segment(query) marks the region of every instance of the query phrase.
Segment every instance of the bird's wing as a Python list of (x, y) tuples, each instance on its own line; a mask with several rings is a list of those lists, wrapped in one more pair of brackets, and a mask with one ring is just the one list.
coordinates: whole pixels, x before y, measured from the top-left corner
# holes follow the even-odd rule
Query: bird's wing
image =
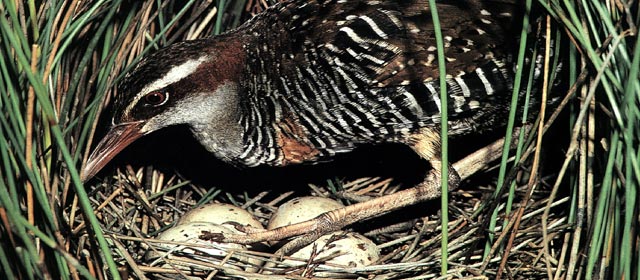
[[(345, 127), (342, 117), (354, 112), (352, 124), (361, 124), (369, 130), (386, 126), (410, 127), (421, 123), (438, 121), (440, 114), (438, 100), (433, 94), (437, 89), (438, 72), (436, 40), (430, 8), (427, 0), (381, 0), (359, 1), (331, 0), (309, 0), (305, 1), (288, 1), (275, 6), (241, 28), (249, 40), (255, 40), (251, 50), (247, 50), (246, 88), (257, 103), (284, 105), (284, 110), (300, 112), (312, 122)], [(492, 1), (448, 0), (436, 2), (444, 39), (447, 76), (451, 86), (449, 90), (451, 111), (461, 116), (477, 110), (475, 93), (488, 100), (484, 73), (495, 74), (502, 89), (508, 87), (501, 68), (510, 46), (515, 44), (505, 29), (512, 17), (513, 3)], [(457, 81), (469, 75), (481, 89), (463, 92)], [(479, 77), (473, 77), (479, 68), (483, 70)], [(275, 119), (278, 119), (279, 108), (275, 108)]]
[[(276, 52), (272, 58), (280, 63), (281, 75), (294, 77), (297, 73), (292, 69), (308, 67), (337, 74), (342, 77), (353, 81), (353, 86), (366, 87), (386, 87), (411, 83), (431, 81), (438, 78), (437, 53), (433, 22), (428, 1), (424, 0), (335, 1), (294, 1), (277, 6), (279, 14), (271, 20), (263, 20), (264, 26), (256, 26), (253, 30), (259, 33), (261, 40), (271, 42), (274, 52), (282, 51), (285, 57), (278, 57)], [(437, 10), (444, 39), (447, 75), (454, 76), (470, 72), (492, 60), (505, 56), (505, 47), (513, 45), (515, 40), (508, 41), (504, 27), (511, 17), (514, 5), (509, 2), (452, 0), (448, 1), (437, 1)]]

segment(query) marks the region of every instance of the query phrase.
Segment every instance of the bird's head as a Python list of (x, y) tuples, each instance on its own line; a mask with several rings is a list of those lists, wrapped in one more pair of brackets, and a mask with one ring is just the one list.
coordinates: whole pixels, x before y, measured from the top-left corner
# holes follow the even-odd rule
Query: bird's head
[(95, 175), (113, 158), (126, 147), (140, 137), (168, 126), (184, 124), (196, 127), (213, 122), (222, 121), (230, 114), (225, 110), (229, 102), (234, 102), (236, 89), (234, 73), (240, 61), (226, 59), (222, 61), (218, 58), (226, 53), (220, 53), (219, 49), (230, 50), (216, 45), (215, 41), (206, 39), (173, 44), (143, 59), (124, 78), (118, 88), (118, 93), (112, 111), (112, 123), (110, 129), (91, 154), (82, 172), (82, 180), (86, 181)]

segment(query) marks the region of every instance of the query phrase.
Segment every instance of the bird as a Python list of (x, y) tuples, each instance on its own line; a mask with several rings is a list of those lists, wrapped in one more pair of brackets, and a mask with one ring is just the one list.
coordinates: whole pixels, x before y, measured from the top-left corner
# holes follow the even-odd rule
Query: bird
[[(143, 58), (121, 81), (113, 107), (111, 128), (94, 149), (82, 171), (82, 181), (90, 180), (114, 157), (137, 138), (170, 126), (186, 125), (205, 149), (226, 163), (243, 168), (262, 165), (275, 166), (322, 162), (363, 145), (397, 143), (406, 145), (431, 164), (423, 182), (403, 191), (347, 207), (317, 218), (314, 222), (263, 232), (246, 230), (249, 237), (233, 236), (214, 236), (231, 242), (244, 243), (307, 234), (317, 236), (324, 232), (415, 203), (439, 197), (442, 170), (440, 129), (442, 114), (436, 38), (431, 11), (435, 8), (439, 15), (444, 47), (449, 136), (454, 137), (487, 132), (504, 124), (511, 95), (514, 67), (511, 61), (512, 48), (517, 42), (511, 34), (515, 15), (513, 2), (494, 0), (437, 0), (434, 8), (425, 0), (287, 0), (275, 4), (237, 28), (216, 36), (171, 44)], [(460, 184), (458, 171), (449, 164), (447, 180), (451, 190)]]

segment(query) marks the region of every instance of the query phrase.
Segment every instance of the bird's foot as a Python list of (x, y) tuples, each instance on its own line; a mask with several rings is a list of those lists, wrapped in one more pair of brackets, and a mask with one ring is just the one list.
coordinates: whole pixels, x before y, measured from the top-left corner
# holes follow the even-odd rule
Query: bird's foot
[(311, 243), (321, 236), (337, 230), (353, 222), (345, 223), (344, 220), (332, 218), (342, 214), (340, 209), (329, 212), (325, 213), (313, 219), (303, 222), (269, 230), (260, 229), (239, 225), (233, 225), (240, 233), (217, 233), (205, 232), (199, 237), (202, 239), (222, 243), (251, 244), (267, 241), (278, 241), (297, 236), (300, 236), (285, 245), (275, 253), (280, 256), (303, 247)]
[(267, 229), (254, 227), (250, 225), (245, 225), (232, 221), (228, 221), (222, 224), (227, 224), (233, 226), (235, 230), (241, 233), (248, 234), (258, 233), (266, 231), (266, 230)]

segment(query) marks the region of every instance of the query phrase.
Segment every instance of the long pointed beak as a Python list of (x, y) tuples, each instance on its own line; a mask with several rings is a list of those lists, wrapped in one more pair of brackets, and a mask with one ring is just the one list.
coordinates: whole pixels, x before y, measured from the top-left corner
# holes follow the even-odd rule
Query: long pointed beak
[(112, 159), (122, 150), (134, 141), (145, 134), (140, 131), (146, 122), (132, 122), (113, 126), (107, 134), (101, 141), (92, 153), (82, 171), (81, 179), (84, 183), (95, 175)]

